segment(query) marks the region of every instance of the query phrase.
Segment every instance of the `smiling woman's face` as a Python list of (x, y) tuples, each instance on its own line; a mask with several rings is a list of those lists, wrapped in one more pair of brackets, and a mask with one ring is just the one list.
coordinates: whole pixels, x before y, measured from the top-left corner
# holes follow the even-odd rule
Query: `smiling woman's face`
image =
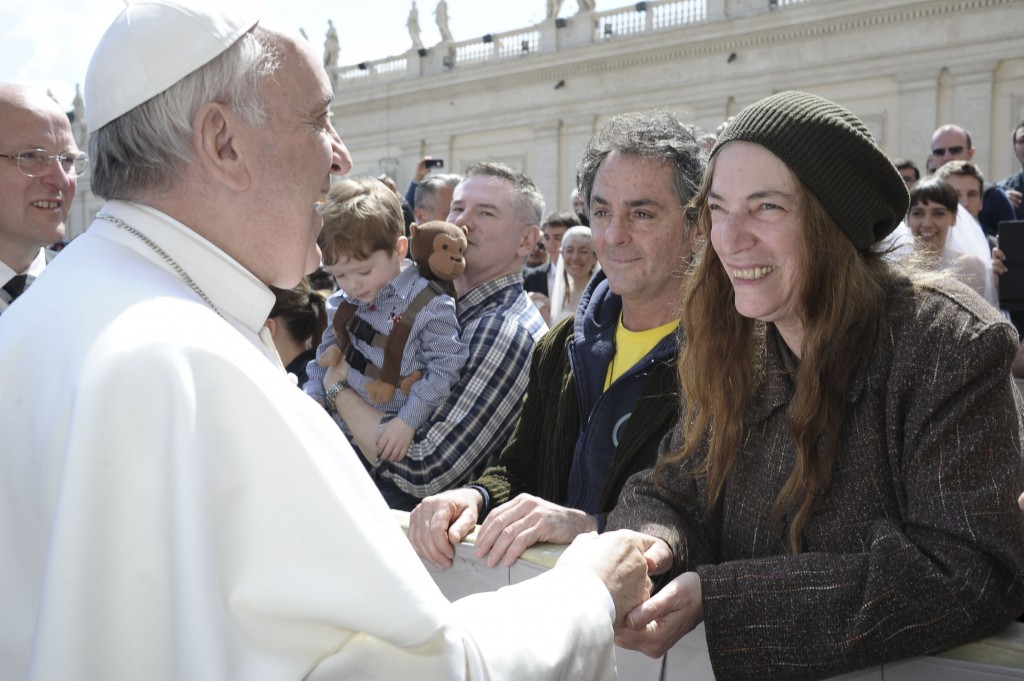
[(808, 269), (809, 259), (803, 237), (804, 225), (801, 192), (797, 179), (784, 163), (764, 147), (753, 143), (737, 141), (726, 144), (716, 155), (708, 201), (711, 218), (711, 243), (734, 288), (736, 310), (745, 317), (774, 323), (791, 349), (799, 356), (802, 345), (803, 329), (800, 299)]
[(565, 270), (572, 278), (589, 278), (597, 262), (597, 258), (592, 239), (582, 235), (574, 235), (562, 242), (561, 251)]
[(949, 229), (956, 223), (956, 213), (951, 211), (941, 204), (928, 201), (925, 201), (912, 205), (908, 213), (907, 223), (915, 237), (927, 244), (936, 251), (942, 251), (947, 240)]

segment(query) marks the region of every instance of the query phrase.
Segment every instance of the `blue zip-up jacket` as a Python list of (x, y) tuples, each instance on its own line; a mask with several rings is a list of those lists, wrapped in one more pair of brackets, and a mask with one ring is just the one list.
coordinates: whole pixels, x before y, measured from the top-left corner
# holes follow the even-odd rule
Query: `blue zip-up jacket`
[(680, 406), (676, 366), (677, 334), (671, 334), (604, 392), (604, 381), (614, 353), (615, 332), (621, 309), (621, 298), (610, 291), (604, 273), (598, 272), (584, 291), (578, 313), (556, 325), (534, 346), (529, 380), (520, 419), (496, 466), (489, 467), (475, 484), (488, 492), (487, 510), (522, 493), (530, 493), (553, 502), (595, 514), (602, 529), (604, 516), (613, 508), (627, 477), (654, 464), (661, 439), (672, 430), (679, 416)]

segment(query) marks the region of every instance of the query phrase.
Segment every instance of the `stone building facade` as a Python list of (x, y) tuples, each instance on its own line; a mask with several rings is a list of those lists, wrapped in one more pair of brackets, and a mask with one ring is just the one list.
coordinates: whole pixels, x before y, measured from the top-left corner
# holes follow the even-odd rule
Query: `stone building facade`
[(564, 20), (430, 48), (425, 56), (413, 51), (400, 57), (336, 69), (335, 120), (353, 155), (355, 174), (389, 173), (404, 187), (421, 155), (441, 156), (455, 173), (476, 160), (501, 160), (529, 174), (548, 198), (549, 209), (567, 209), (577, 161), (594, 129), (615, 113), (662, 106), (711, 131), (746, 105), (778, 90), (803, 89), (835, 100), (861, 116), (889, 155), (912, 157), (923, 169), (934, 128), (953, 121), (969, 129), (978, 152), (976, 159), (988, 177), (997, 179), (1017, 171), (1011, 138), (1013, 125), (1024, 116), (1024, 1), (1008, 0), (662, 0), (601, 12), (580, 12)]
[[(750, 102), (783, 89), (804, 89), (844, 104), (864, 120), (888, 155), (911, 157), (923, 168), (934, 128), (953, 121), (971, 131), (980, 168), (992, 180), (1020, 170), (1012, 151), (1011, 130), (1024, 115), (1024, 0), (654, 0), (607, 11), (580, 10), (571, 16), (497, 34), (443, 42), (391, 58), (329, 68), (335, 89), (334, 122), (353, 155), (355, 174), (390, 174), (404, 189), (419, 159), (426, 154), (445, 159), (446, 169), (457, 173), (476, 160), (500, 160), (531, 175), (547, 198), (549, 210), (568, 208), (577, 163), (591, 134), (608, 116), (661, 106), (710, 131)], [(83, 181), (68, 232), (79, 234), (99, 205)]]

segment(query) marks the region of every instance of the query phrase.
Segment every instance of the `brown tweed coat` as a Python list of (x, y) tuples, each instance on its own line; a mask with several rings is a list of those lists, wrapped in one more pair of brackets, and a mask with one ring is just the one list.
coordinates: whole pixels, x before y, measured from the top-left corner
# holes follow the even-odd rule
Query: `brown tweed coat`
[(794, 448), (787, 430), (787, 406), (793, 390), (779, 345), (770, 338), (766, 344), (765, 378), (748, 409), (743, 451), (716, 511), (705, 519), (705, 480), (687, 474), (692, 463), (658, 467), (631, 477), (607, 523), (609, 528), (629, 527), (664, 539), (676, 555), (672, 575), (695, 569), (700, 574), (707, 641), (717, 679), (817, 679), (891, 661), (939, 651), (995, 633), (1024, 610), (1024, 519), (1015, 500), (1023, 489), (1021, 400), (1009, 372), (1018, 345), (1015, 330), (980, 298), (956, 282), (942, 282), (892, 300), (887, 323), (869, 360), (859, 369), (848, 392), (841, 447), (830, 490), (804, 528), (805, 550), (792, 556), (772, 517), (772, 504), (794, 466)]

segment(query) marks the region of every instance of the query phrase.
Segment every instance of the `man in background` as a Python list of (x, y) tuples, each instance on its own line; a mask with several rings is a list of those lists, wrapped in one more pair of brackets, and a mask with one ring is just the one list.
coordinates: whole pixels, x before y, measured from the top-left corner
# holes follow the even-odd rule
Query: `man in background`
[[(933, 134), (931, 142), (931, 167), (936, 171), (944, 164), (952, 160), (972, 161), (976, 152), (969, 134), (964, 128), (956, 125), (945, 125), (938, 128)], [(979, 223), (987, 236), (996, 236), (999, 222), (1016, 218), (1014, 207), (1005, 192), (994, 184), (986, 183), (982, 198), (982, 205), (977, 217)]]
[[(415, 436), (407, 455), (400, 460), (378, 462), (373, 473), (380, 491), (392, 509), (411, 510), (425, 497), (466, 483), (495, 461), (519, 419), (534, 344), (548, 331), (543, 319), (522, 288), (522, 273), (526, 257), (537, 240), (545, 201), (531, 179), (506, 165), (482, 162), (469, 167), (454, 192), (449, 221), (466, 228), (468, 241), (465, 270), (455, 282), (462, 341), (469, 346), (469, 357), (452, 392)], [(363, 454), (376, 450), (377, 431), (384, 415), (347, 387), (345, 366), (331, 372), (311, 362), (305, 391), (327, 407), (334, 407), (351, 431)]]
[(409, 538), (422, 558), (443, 569), (451, 564), (456, 544), (483, 519), (476, 541), (476, 554), (490, 565), (514, 563), (526, 548), (540, 541), (567, 543), (581, 533), (601, 530), (628, 476), (653, 465), (661, 439), (673, 428), (680, 411), (675, 359), (680, 337), (678, 303), (696, 241), (684, 209), (698, 188), (706, 158), (692, 130), (664, 111), (616, 115), (592, 137), (577, 171), (578, 183), (589, 206), (595, 250), (602, 268), (584, 291), (576, 314), (551, 329), (535, 348), (521, 417), (497, 464), (466, 486), (427, 498), (411, 514)]
[(427, 177), (417, 183), (414, 194), (413, 209), (416, 224), (424, 224), (430, 221), (442, 221), (447, 220), (451, 205), (453, 191), (462, 179), (458, 174), (434, 174)]
[(920, 171), (917, 165), (913, 160), (905, 158), (899, 158), (892, 161), (899, 172), (909, 191), (913, 190), (920, 178)]
[(73, 200), (79, 174), (87, 168), (87, 157), (77, 148), (66, 113), (47, 95), (19, 85), (0, 83), (0, 221), (0, 315), (42, 272), (55, 253), (46, 248), (62, 240), (66, 222)]
[(1015, 156), (1021, 167), (1021, 171), (1000, 180), (997, 185), (1006, 192), (1012, 203), (1016, 212), (1020, 213), (1021, 200), (1024, 195), (1024, 119), (1022, 119), (1014, 130), (1012, 138)]
[(545, 298), (531, 297), (546, 304), (546, 299), (553, 289), (555, 270), (560, 257), (562, 237), (569, 228), (581, 224), (575, 213), (568, 211), (550, 213), (544, 220), (541, 226), (542, 238), (545, 249), (550, 255), (548, 262), (527, 270), (524, 274), (524, 288), (528, 293), (541, 295)]

